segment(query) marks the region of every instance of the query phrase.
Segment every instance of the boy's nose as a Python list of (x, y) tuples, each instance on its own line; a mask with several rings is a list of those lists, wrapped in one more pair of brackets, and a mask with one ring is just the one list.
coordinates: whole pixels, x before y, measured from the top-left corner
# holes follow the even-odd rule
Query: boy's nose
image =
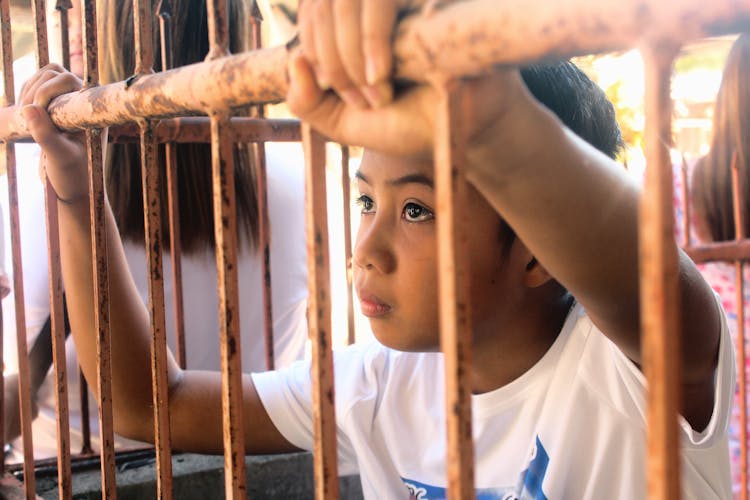
[(354, 268), (376, 271), (382, 274), (387, 274), (393, 272), (396, 267), (396, 261), (395, 256), (389, 244), (383, 236), (377, 230), (376, 225), (365, 230), (360, 229), (353, 253), (352, 257), (352, 261)]

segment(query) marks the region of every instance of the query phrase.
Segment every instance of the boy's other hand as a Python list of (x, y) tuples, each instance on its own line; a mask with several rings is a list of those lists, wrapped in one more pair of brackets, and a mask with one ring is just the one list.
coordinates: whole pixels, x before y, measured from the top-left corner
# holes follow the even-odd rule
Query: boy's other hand
[(77, 201), (85, 198), (88, 192), (87, 169), (87, 154), (83, 133), (72, 134), (60, 131), (52, 122), (46, 109), (50, 102), (59, 95), (77, 91), (83, 87), (80, 79), (57, 64), (51, 64), (39, 70), (23, 87), (19, 101), (22, 116), (32, 137), (42, 147), (42, 156), (40, 164), (40, 176), (44, 168), (59, 200), (68, 202)]
[(300, 2), (299, 19), (300, 40), (303, 53), (312, 66), (317, 83), (324, 90), (332, 89), (348, 104), (359, 108), (378, 107), (388, 104), (392, 98), (392, 88), (390, 80), (392, 69), (392, 54), (391, 45), (397, 12), (409, 6), (411, 0), (307, 0)]
[[(429, 156), (432, 152), (433, 140), (439, 97), (435, 89), (425, 84), (410, 86), (394, 95), (392, 91), (393, 49), (393, 34), (398, 12), (420, 2), (405, 0), (307, 0), (301, 3), (299, 17), (301, 53), (291, 58), (289, 65), (290, 85), (286, 101), (293, 113), (328, 137), (338, 142), (365, 147), (385, 153), (404, 156)], [(468, 100), (462, 108), (466, 118), (463, 133), (471, 146), (481, 146), (488, 141), (497, 142), (497, 136), (513, 130), (513, 123), (534, 100), (526, 89), (517, 70), (505, 68), (466, 81)], [(432, 80), (439, 81), (441, 75), (432, 75)]]

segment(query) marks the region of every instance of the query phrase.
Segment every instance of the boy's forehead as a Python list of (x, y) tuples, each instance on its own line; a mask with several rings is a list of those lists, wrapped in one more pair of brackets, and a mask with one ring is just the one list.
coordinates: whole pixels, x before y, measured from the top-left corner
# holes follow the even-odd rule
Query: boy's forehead
[(358, 172), (358, 177), (367, 179), (376, 178), (384, 180), (406, 176), (414, 176), (416, 175), (430, 179), (434, 177), (433, 170), (433, 166), (431, 162), (424, 160), (394, 155), (390, 155), (365, 149)]

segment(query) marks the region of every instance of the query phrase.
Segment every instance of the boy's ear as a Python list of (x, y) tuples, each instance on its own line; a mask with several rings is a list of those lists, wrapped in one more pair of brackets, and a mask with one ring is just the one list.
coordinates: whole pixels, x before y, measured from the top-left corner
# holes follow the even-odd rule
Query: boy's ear
[(524, 284), (530, 288), (535, 288), (543, 285), (552, 279), (552, 277), (546, 270), (537, 260), (534, 256), (530, 256), (530, 259), (526, 266), (524, 274)]

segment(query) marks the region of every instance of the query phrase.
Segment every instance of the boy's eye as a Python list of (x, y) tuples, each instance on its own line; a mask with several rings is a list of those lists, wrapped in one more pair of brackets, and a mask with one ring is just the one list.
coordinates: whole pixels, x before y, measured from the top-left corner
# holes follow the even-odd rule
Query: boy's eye
[(405, 205), (402, 214), (402, 218), (409, 222), (421, 222), (430, 220), (434, 218), (434, 214), (427, 208), (416, 203), (410, 202)]
[(360, 208), (362, 214), (374, 213), (374, 202), (369, 196), (365, 195), (361, 195), (354, 201)]

